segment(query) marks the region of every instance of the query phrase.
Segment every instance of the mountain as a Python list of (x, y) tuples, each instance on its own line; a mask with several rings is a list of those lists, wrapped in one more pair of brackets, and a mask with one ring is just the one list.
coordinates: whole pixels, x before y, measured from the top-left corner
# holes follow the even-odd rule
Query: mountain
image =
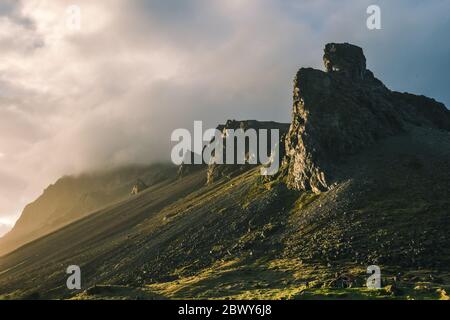
[(67, 176), (60, 179), (54, 184), (49, 186), (38, 199), (26, 207), (12, 230), (0, 239), (0, 256), (27, 243), (62, 227), (108, 205), (113, 204), (128, 197), (136, 183), (143, 184), (142, 178), (152, 184), (157, 183), (172, 176), (173, 168), (162, 165), (152, 166), (130, 166), (106, 171), (89, 173), (78, 176)]
[[(261, 298), (270, 299), (350, 298), (363, 299), (449, 299), (450, 280), (450, 111), (443, 105), (426, 97), (390, 91), (367, 69), (363, 50), (355, 45), (331, 43), (325, 46), (324, 59), (325, 71), (303, 68), (298, 71), (294, 84), (292, 122), (280, 142), (285, 146), (282, 165), (278, 174), (272, 177), (261, 177), (259, 167), (251, 166), (229, 168), (225, 165), (214, 166), (214, 172), (222, 173), (210, 178), (211, 167), (203, 165), (193, 170), (186, 166), (176, 178), (156, 183), (142, 179), (147, 187), (136, 194), (58, 229), (0, 258), (0, 297), (6, 299), (23, 298), (108, 299), (218, 298), (243, 299)], [(80, 266), (82, 273), (82, 289), (73, 291), (66, 289), (66, 267), (74, 264)], [(381, 271), (383, 290), (371, 290), (365, 287), (369, 265), (378, 265)], [(265, 124), (252, 121), (230, 121), (228, 127), (263, 128)]]
[(288, 185), (295, 189), (312, 190), (316, 192), (329, 190), (335, 182), (347, 178), (340, 170), (340, 163), (349, 156), (353, 155), (385, 138), (402, 134), (414, 134), (417, 128), (424, 129), (433, 129), (437, 132), (450, 132), (450, 113), (443, 104), (429, 98), (405, 93), (392, 92), (366, 68), (366, 60), (361, 48), (348, 44), (340, 44), (330, 43), (325, 47), (324, 62), (327, 72), (304, 67), (298, 71), (294, 84), (294, 93), (293, 120), (286, 144), (288, 172)]

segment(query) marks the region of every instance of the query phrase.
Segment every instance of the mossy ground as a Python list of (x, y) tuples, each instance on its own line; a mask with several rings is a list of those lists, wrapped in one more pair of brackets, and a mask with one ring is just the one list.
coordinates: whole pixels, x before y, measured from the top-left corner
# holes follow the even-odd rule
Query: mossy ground
[[(365, 287), (355, 287), (347, 288), (331, 287), (326, 284), (333, 276), (328, 268), (316, 266), (304, 265), (298, 260), (279, 259), (270, 261), (258, 260), (251, 264), (235, 259), (218, 262), (192, 276), (179, 278), (173, 281), (148, 285), (142, 288), (136, 289), (124, 287), (96, 287), (78, 295), (75, 299), (159, 299), (163, 298), (176, 299), (181, 299), (262, 300), (310, 299), (331, 300), (362, 300), (373, 299), (406, 300), (449, 300), (450, 286), (424, 281), (399, 283), (393, 289), (391, 284), (379, 289), (369, 289)], [(354, 268), (349, 271), (358, 276), (365, 277), (364, 270), (360, 268)], [(424, 273), (419, 274), (426, 278), (428, 274)], [(419, 276), (415, 272), (414, 277)], [(386, 282), (392, 281), (386, 278)]]

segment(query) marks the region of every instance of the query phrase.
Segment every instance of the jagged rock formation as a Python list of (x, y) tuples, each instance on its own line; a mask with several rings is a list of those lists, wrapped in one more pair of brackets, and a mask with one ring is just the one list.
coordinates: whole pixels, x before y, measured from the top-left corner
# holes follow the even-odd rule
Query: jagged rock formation
[(363, 53), (362, 48), (346, 43), (342, 44), (330, 43), (325, 46), (323, 59), (325, 67), (328, 72), (341, 72), (345, 74), (349, 77), (356, 79), (364, 79), (366, 72), (366, 59)]
[[(265, 121), (247, 120), (241, 121), (233, 120), (229, 120), (223, 125), (219, 125), (217, 129), (225, 134), (226, 130), (234, 130), (241, 129), (245, 131), (249, 129), (255, 129), (258, 134), (260, 130), (264, 129), (268, 130), (268, 137), (270, 140), (270, 130), (276, 129), (279, 130), (279, 139), (278, 144), (280, 152), (280, 159), (282, 159), (285, 155), (283, 146), (285, 138), (289, 128), (289, 124), (273, 122), (274, 121)], [(218, 164), (212, 164), (208, 165), (207, 176), (207, 184), (211, 183), (223, 177), (233, 177), (256, 166), (248, 163), (243, 165), (234, 165), (226, 164), (222, 165)], [(249, 158), (248, 149), (248, 143), (246, 143), (246, 152), (245, 159)], [(226, 141), (223, 147), (224, 159), (226, 156)], [(236, 144), (234, 145), (235, 155), (237, 154), (237, 149)], [(270, 150), (270, 141), (268, 141), (268, 146), (267, 150)], [(259, 145), (259, 138), (258, 143)]]
[(284, 164), (287, 168), (287, 183), (290, 188), (318, 192), (330, 189), (339, 177), (339, 163), (347, 157), (354, 154), (382, 138), (410, 130), (414, 126), (428, 127), (450, 131), (450, 112), (444, 105), (426, 97), (390, 91), (382, 82), (375, 78), (372, 72), (366, 69), (366, 61), (361, 48), (348, 44), (333, 44), (326, 44), (324, 59), (326, 72), (309, 68), (301, 68), (295, 76), (293, 98), (293, 119), (286, 141), (286, 156)]
[[(178, 167), (178, 177), (181, 178), (198, 170), (207, 169), (207, 185), (221, 178), (226, 177), (230, 178), (255, 167), (256, 166), (248, 163), (244, 164), (208, 164), (204, 163), (200, 164), (194, 164), (195, 153), (191, 151), (184, 156), (185, 161)], [(279, 130), (279, 142), (278, 140), (280, 164), (285, 155), (284, 141), (289, 128), (289, 124), (270, 121), (244, 120), (229, 120), (224, 124), (219, 125), (216, 129), (225, 134), (227, 130), (236, 130), (241, 129), (245, 131), (249, 129), (254, 129), (259, 134), (259, 130), (266, 129), (268, 133), (267, 135), (270, 140), (270, 130), (277, 129)], [(249, 148), (248, 141), (246, 141), (246, 152), (245, 159), (248, 160), (249, 156)], [(223, 150), (223, 157), (226, 158), (226, 139), (224, 139)], [(234, 149), (236, 159), (237, 145), (235, 142)], [(270, 150), (270, 141), (269, 139), (267, 150)]]

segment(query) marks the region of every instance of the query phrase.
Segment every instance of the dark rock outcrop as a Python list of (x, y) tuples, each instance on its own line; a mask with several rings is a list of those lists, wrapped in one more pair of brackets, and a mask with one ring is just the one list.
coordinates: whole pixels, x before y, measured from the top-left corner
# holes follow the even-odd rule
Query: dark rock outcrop
[(135, 184), (132, 189), (131, 194), (132, 195), (136, 195), (141, 192), (148, 188), (148, 187), (145, 183), (145, 182), (138, 178)]
[[(178, 177), (181, 178), (196, 171), (201, 170), (206, 168), (207, 176), (207, 184), (211, 183), (225, 177), (231, 178), (256, 166), (260, 165), (259, 156), (258, 157), (258, 164), (256, 165), (248, 163), (249, 153), (249, 145), (247, 140), (246, 145), (245, 164), (209, 164), (205, 163), (199, 164), (194, 164), (194, 158), (200, 156), (191, 151), (185, 154), (184, 161), (178, 168)], [(250, 129), (254, 129), (258, 135), (258, 146), (259, 144), (259, 131), (263, 129), (267, 130), (268, 139), (271, 137), (270, 132), (274, 129), (279, 130), (279, 141), (277, 141), (279, 152), (280, 165), (285, 155), (285, 151), (284, 142), (289, 129), (290, 124), (270, 121), (244, 120), (229, 120), (224, 124), (219, 125), (216, 129), (225, 135), (227, 130), (235, 130), (242, 129), (244, 132)], [(226, 160), (226, 140), (224, 137), (223, 150), (223, 159)], [(236, 142), (234, 146), (235, 158), (235, 163), (237, 163), (237, 146)], [(269, 140), (267, 150), (270, 150), (270, 145), (271, 141)], [(210, 143), (214, 141), (213, 137)]]
[[(270, 140), (270, 130), (276, 129), (279, 130), (279, 139), (278, 143), (280, 154), (280, 165), (285, 154), (285, 150), (283, 146), (286, 135), (289, 129), (289, 124), (273, 122), (274, 121), (266, 121), (246, 120), (242, 121), (232, 120), (228, 120), (225, 125), (220, 125), (216, 128), (223, 133), (230, 129), (234, 130), (241, 129), (245, 131), (249, 129), (254, 129), (258, 134), (260, 130), (264, 129), (268, 130), (268, 137)], [(232, 177), (237, 175), (256, 166), (254, 165), (246, 163), (242, 165), (236, 164), (237, 165), (227, 164), (209, 164), (207, 172), (207, 183), (211, 183), (223, 177)], [(223, 147), (224, 159), (226, 156), (226, 141)], [(246, 144), (247, 153), (245, 157), (248, 160), (248, 144)], [(270, 150), (270, 141), (268, 141), (268, 150)], [(235, 145), (235, 156), (236, 154), (236, 143)], [(259, 145), (259, 138), (258, 143)]]
[(286, 141), (286, 157), (283, 164), (287, 169), (287, 183), (290, 188), (300, 190), (312, 190), (316, 193), (330, 189), (337, 180), (339, 173), (339, 163), (347, 157), (356, 153), (380, 139), (407, 131), (414, 126), (427, 127), (450, 131), (450, 112), (444, 105), (426, 97), (404, 93), (392, 92), (373, 76), (372, 72), (366, 69), (366, 61), (361, 48), (348, 44), (326, 44), (324, 61), (327, 72), (308, 68), (299, 69), (294, 82), (293, 103), (293, 120)]
[(328, 72), (339, 72), (343, 73), (349, 77), (356, 79), (364, 79), (366, 74), (366, 59), (361, 48), (357, 46), (346, 43), (340, 44), (334, 43), (330, 43), (325, 46), (323, 59), (325, 67)]

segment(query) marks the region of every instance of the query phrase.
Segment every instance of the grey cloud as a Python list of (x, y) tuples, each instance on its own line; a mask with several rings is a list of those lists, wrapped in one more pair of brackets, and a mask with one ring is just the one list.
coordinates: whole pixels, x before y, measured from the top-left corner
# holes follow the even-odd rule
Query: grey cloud
[(193, 50), (200, 47), (211, 44), (219, 44), (228, 38), (233, 30), (233, 25), (229, 23), (229, 18), (221, 12), (217, 1), (200, 0), (184, 1), (180, 0), (170, 1), (148, 0), (150, 1), (128, 1), (124, 9), (127, 14), (123, 17), (129, 27), (144, 41), (156, 42), (160, 46), (169, 45), (186, 46)]
[(20, 12), (21, 4), (24, 2), (21, 0), (2, 0), (0, 3), (0, 17), (4, 17), (11, 20), (12, 21), (25, 27), (30, 28), (34, 26), (33, 20), (21, 14)]

